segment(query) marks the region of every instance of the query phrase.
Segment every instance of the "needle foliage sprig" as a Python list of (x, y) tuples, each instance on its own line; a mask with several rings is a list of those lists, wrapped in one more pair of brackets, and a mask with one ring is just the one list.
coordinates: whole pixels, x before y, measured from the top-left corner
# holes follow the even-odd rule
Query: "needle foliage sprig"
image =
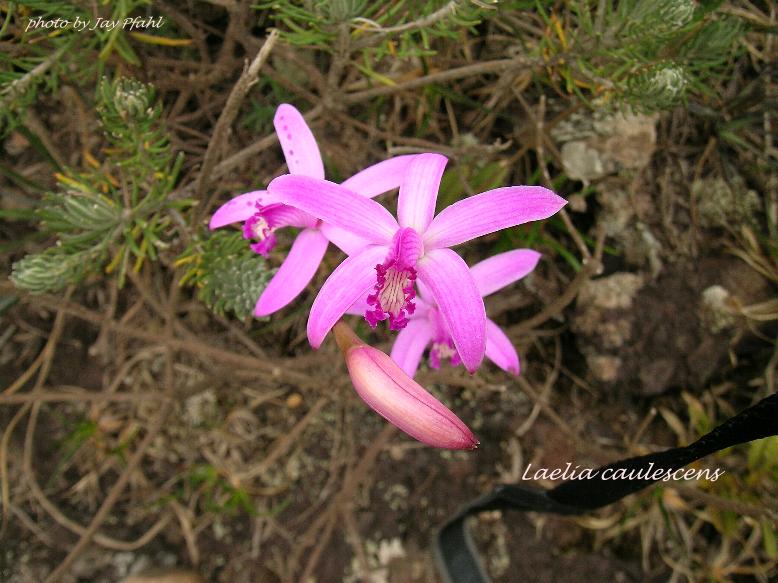
[(57, 174), (60, 189), (45, 196), (37, 213), (41, 221), (41, 228), (56, 238), (55, 244), (39, 253), (31, 254), (14, 264), (11, 278), (17, 286), (35, 293), (55, 292), (70, 284), (82, 281), (87, 275), (101, 271), (117, 275), (119, 287), (123, 286), (128, 269), (139, 270), (145, 260), (156, 260), (160, 249), (166, 248), (175, 236), (171, 215), (191, 205), (189, 200), (171, 200), (168, 196), (173, 189), (183, 161), (183, 155), (174, 156), (160, 118), (163, 109), (155, 101), (154, 88), (131, 79), (118, 78), (113, 81), (103, 79), (98, 87), (97, 109), (105, 140), (102, 163), (89, 156), (93, 170), (85, 172), (71, 170)]

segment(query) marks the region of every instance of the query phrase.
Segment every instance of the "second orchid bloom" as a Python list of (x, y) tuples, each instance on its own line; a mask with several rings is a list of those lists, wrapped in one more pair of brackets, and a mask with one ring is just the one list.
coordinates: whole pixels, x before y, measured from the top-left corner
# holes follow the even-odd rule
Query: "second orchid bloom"
[[(243, 237), (253, 242), (249, 245), (255, 252), (266, 257), (276, 244), (276, 231), (287, 226), (301, 229), (291, 248), (287, 257), (258, 300), (255, 310), (256, 317), (265, 316), (280, 310), (296, 298), (310, 282), (320, 265), (330, 241), (347, 253), (360, 249), (365, 242), (346, 231), (322, 223), (317, 217), (285, 204), (266, 190), (258, 190), (239, 195), (220, 207), (211, 218), (209, 228), (214, 229), (233, 223), (243, 222)], [(325, 174), (322, 159), (314, 137), (299, 111), (291, 105), (283, 104), (277, 110), (274, 119), (274, 126), (285, 157), (290, 174), (323, 179)], [(399, 156), (368, 167), (344, 182), (342, 186), (365, 197), (372, 197), (396, 188), (413, 156)]]

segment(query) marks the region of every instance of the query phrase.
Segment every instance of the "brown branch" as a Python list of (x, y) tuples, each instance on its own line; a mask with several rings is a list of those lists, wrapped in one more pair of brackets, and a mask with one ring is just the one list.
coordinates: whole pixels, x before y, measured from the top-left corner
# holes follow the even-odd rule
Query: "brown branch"
[[(10, 504), (10, 490), (7, 472), (7, 450), (11, 435), (16, 425), (31, 407), (25, 406), (15, 415), (5, 432), (0, 443), (0, 499), (2, 503), (3, 513), (2, 524), (0, 528), (0, 535), (4, 534), (7, 527), (8, 511)], [(49, 338), (40, 355), (40, 360), (36, 359), (38, 374), (33, 392), (38, 392), (47, 378), (52, 364), (57, 345), (64, 329), (65, 311), (60, 308), (55, 318)], [(68, 302), (75, 288), (71, 286), (66, 290), (64, 301)], [(23, 385), (17, 381), (14, 385), (20, 387)], [(4, 395), (9, 396), (12, 392), (8, 391)]]
[[(108, 516), (113, 507), (123, 492), (133, 473), (144, 457), (147, 449), (164, 425), (168, 415), (172, 409), (172, 401), (165, 401), (162, 406), (144, 438), (141, 442), (119, 477), (112, 487), (99, 509), (77, 543), (58, 567), (45, 579), (44, 583), (54, 583), (67, 571), (78, 556), (88, 547), (100, 526)], [(38, 402), (34, 407), (39, 406)], [(30, 426), (34, 429), (34, 424)]]
[[(25, 448), (22, 461), (22, 470), (31, 495), (40, 505), (58, 524), (77, 535), (81, 536), (86, 532), (86, 528), (67, 517), (45, 496), (36, 479), (32, 467), (31, 448)], [(131, 551), (142, 547), (155, 537), (170, 521), (172, 515), (168, 514), (160, 519), (141, 536), (133, 541), (124, 541), (109, 537), (99, 532), (94, 534), (93, 539), (99, 545), (112, 550), (123, 551)], [(30, 408), (30, 404), (19, 410), (6, 431), (11, 432), (18, 421)], [(39, 405), (46, 393), (35, 391), (35, 392), (23, 395), (14, 395), (15, 398), (29, 397), (31, 399), (38, 399), (34, 402)], [(94, 393), (95, 396), (102, 396), (104, 393)], [(111, 398), (115, 395), (104, 395)], [(157, 394), (158, 398), (162, 396)]]
[[(32, 470), (31, 457), (25, 454), (23, 458), (23, 472), (32, 497), (38, 502), (45, 512), (49, 514), (53, 520), (64, 528), (77, 535), (82, 536), (86, 531), (86, 527), (72, 520), (63, 513), (46, 497), (36, 479)], [(93, 539), (97, 544), (105, 548), (118, 551), (130, 551), (135, 550), (143, 546), (153, 539), (168, 523), (173, 516), (170, 514), (166, 514), (136, 540), (132, 541), (119, 540), (99, 532), (94, 534)]]
[(558, 428), (575, 442), (579, 442), (579, 436), (570, 427), (554, 410), (548, 403), (534, 388), (524, 376), (518, 376), (517, 381), (521, 387), (522, 391), (526, 393), (543, 411), (554, 423)]
[[(178, 90), (182, 87), (189, 89), (203, 89), (214, 85), (230, 74), (233, 68), (236, 40), (244, 34), (244, 25), (247, 19), (246, 10), (249, 4), (245, 3), (239, 4), (232, 3), (224, 6), (227, 10), (229, 19), (215, 62), (211, 63), (209, 58), (207, 46), (202, 46), (206, 52), (203, 69), (207, 72), (194, 78), (180, 75), (170, 74), (155, 81), (155, 86), (159, 88)], [(211, 27), (210, 32), (221, 32)]]
[(2, 510), (2, 524), (0, 527), (0, 539), (4, 537), (7, 530), (10, 504), (10, 487), (8, 478), (7, 455), (8, 448), (11, 436), (16, 427), (21, 420), (29, 411), (31, 405), (26, 405), (17, 411), (5, 430), (0, 445), (0, 486)]
[[(173, 400), (163, 402), (146, 435), (140, 443), (117, 480), (113, 485), (105, 499), (80, 539), (56, 569), (49, 574), (43, 583), (55, 583), (64, 574), (83, 551), (88, 547), (99, 528), (108, 516), (129, 482), (131, 477), (144, 457), (148, 448), (163, 427), (167, 418), (173, 407)], [(167, 318), (165, 324), (165, 339), (172, 339), (173, 326), (176, 316), (176, 306), (179, 288), (175, 277), (170, 287), (167, 309)], [(164, 387), (166, 395), (172, 395), (174, 388), (173, 363), (173, 350), (169, 346), (167, 355), (164, 379)], [(31, 443), (40, 403), (36, 402), (33, 406), (25, 442), (25, 450), (28, 455), (32, 447)]]
[(63, 542), (55, 540), (50, 536), (33, 520), (19, 507), (12, 503), (10, 506), (10, 510), (28, 530), (29, 530), (42, 542), (49, 547), (54, 548), (58, 546), (62, 546)]
[(762, 507), (740, 501), (741, 500), (728, 499), (705, 492), (695, 487), (680, 483), (670, 483), (669, 486), (680, 493), (688, 496), (708, 506), (712, 506), (721, 510), (732, 512), (738, 515), (749, 516), (756, 519), (765, 519), (769, 521), (774, 521), (778, 520), (778, 513), (775, 509), (768, 506)]
[(9, 387), (2, 392), (2, 395), (6, 396), (14, 394), (24, 386), (28, 382), (43, 363), (45, 356), (45, 352), (42, 351), (35, 360)]
[[(196, 339), (186, 340), (175, 338), (161, 338), (159, 334), (139, 329), (137, 326), (112, 321), (105, 324), (109, 330), (126, 337), (143, 341), (150, 344), (162, 344), (176, 350), (182, 350), (192, 354), (211, 358), (221, 363), (252, 370), (279, 381), (297, 385), (302, 388), (321, 389), (321, 381), (290, 368), (291, 359), (278, 359), (273, 362), (247, 355), (239, 354), (226, 349), (220, 348)], [(67, 314), (98, 325), (105, 323), (104, 316), (98, 312), (85, 308), (78, 304), (67, 302), (53, 296), (41, 295), (23, 295), (21, 301), (53, 309), (60, 309)], [(6, 286), (0, 285), (0, 291)]]
[(289, 432), (282, 435), (275, 441), (269, 449), (268, 455), (255, 466), (237, 475), (237, 479), (242, 483), (264, 473), (279, 458), (286, 453), (291, 446), (308, 425), (314, 420), (323, 407), (329, 400), (325, 397), (321, 397), (317, 401), (306, 414)]
[(36, 402), (69, 402), (92, 401), (130, 401), (128, 402), (151, 400), (167, 400), (171, 399), (163, 394), (152, 392), (130, 393), (113, 393), (84, 391), (74, 392), (52, 392), (38, 392), (13, 395), (0, 395), (0, 405), (12, 405)]
[(354, 514), (353, 501), (349, 504), (344, 504), (341, 512), (346, 532), (346, 539), (350, 544), (357, 559), (357, 564), (358, 568), (356, 574), (361, 580), (370, 581), (370, 567), (365, 550), (365, 545), (360, 533)]
[[(308, 579), (315, 569), (321, 554), (332, 536), (332, 532), (340, 507), (348, 501), (353, 498), (355, 489), (363, 480), (390, 438), (396, 434), (397, 430), (394, 426), (387, 424), (364, 453), (356, 466), (346, 477), (341, 491), (334, 497), (327, 511), (322, 513), (303, 536), (299, 539), (300, 543), (292, 558), (292, 562), (310, 545), (302, 544), (307, 540), (317, 540), (316, 546), (309, 555), (309, 559), (299, 580), (304, 581)], [(319, 536), (315, 536), (323, 525), (324, 533)]]
[[(200, 199), (211, 182), (211, 172), (219, 156), (228, 131), (238, 113), (241, 106), (250, 89), (257, 81), (260, 70), (269, 56), (279, 36), (278, 30), (273, 30), (268, 36), (264, 44), (251, 64), (246, 68), (229, 95), (227, 102), (218, 119), (204, 157), (200, 173), (195, 188), (195, 197)], [(215, 195), (211, 195), (207, 203), (200, 208), (200, 214), (207, 212)]]
[(344, 105), (341, 102), (340, 80), (350, 55), (350, 34), (347, 22), (343, 22), (338, 27), (337, 39), (333, 45), (333, 55), (326, 79), (326, 91), (322, 97), (322, 101), (326, 109), (333, 110), (340, 108)]
[(585, 261), (581, 269), (565, 291), (536, 315), (513, 326), (508, 329), (510, 335), (517, 336), (525, 333), (558, 314), (576, 298), (582, 286), (593, 276), (601, 272), (602, 266), (601, 262), (605, 236), (605, 230), (600, 227), (597, 238), (594, 257)]
[(440, 83), (481, 74), (498, 73), (509, 69), (533, 67), (542, 64), (542, 60), (522, 57), (511, 59), (502, 59), (477, 63), (435, 73), (396, 85), (384, 86), (348, 94), (343, 97), (345, 103), (349, 105), (359, 103), (380, 96), (388, 95), (436, 83)]
[(355, 51), (374, 46), (393, 34), (415, 30), (422, 28), (427, 28), (448, 17), (455, 13), (460, 4), (462, 4), (462, 0), (450, 0), (446, 5), (434, 12), (417, 20), (399, 25), (385, 28), (367, 19), (361, 18), (354, 19), (354, 21), (375, 25), (375, 34), (363, 39), (355, 44)]
[[(535, 141), (535, 147), (544, 184), (547, 188), (552, 189), (552, 181), (547, 166), (545, 152), (545, 145), (549, 144), (553, 149), (553, 143), (547, 134), (545, 121), (546, 109), (546, 95), (541, 95), (536, 113), (518, 91), (514, 87), (513, 92), (517, 99), (521, 103), (527, 114), (533, 120), (535, 127), (534, 133)], [(585, 262), (591, 259), (591, 254), (580, 233), (573, 223), (566, 209), (561, 209), (559, 215), (576, 245)]]

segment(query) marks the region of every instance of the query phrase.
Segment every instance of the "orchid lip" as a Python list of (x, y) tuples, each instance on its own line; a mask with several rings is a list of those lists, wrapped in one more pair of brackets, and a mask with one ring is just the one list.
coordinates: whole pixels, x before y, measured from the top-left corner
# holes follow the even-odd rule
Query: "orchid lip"
[(276, 245), (275, 227), (272, 220), (265, 216), (264, 212), (265, 208), (260, 203), (256, 203), (257, 212), (247, 219), (243, 226), (243, 237), (248, 240), (256, 240), (249, 246), (254, 252), (267, 258), (269, 253)]
[(429, 356), (429, 361), (431, 368), (439, 369), (442, 361), (448, 358), (452, 366), (456, 366), (462, 362), (450, 338), (446, 338), (433, 343)]
[(391, 259), (382, 264), (376, 265), (377, 280), (374, 293), (368, 296), (367, 302), (370, 307), (365, 314), (365, 318), (371, 327), (375, 328), (378, 322), (388, 319), (390, 330), (398, 330), (403, 328), (407, 325), (408, 317), (414, 313), (415, 307), (413, 300), (415, 296), (414, 283), (416, 279), (416, 272), (414, 268), (399, 269), (395, 261)]
[(389, 320), (389, 330), (399, 330), (407, 326), (408, 318), (415, 312), (415, 305), (413, 301), (416, 296), (414, 285), (416, 278), (415, 265), (423, 251), (421, 238), (412, 227), (398, 230), (394, 237), (389, 253), (383, 264), (376, 265), (376, 282), (373, 293), (367, 297), (368, 308), (365, 313), (365, 319), (374, 329), (379, 321)]

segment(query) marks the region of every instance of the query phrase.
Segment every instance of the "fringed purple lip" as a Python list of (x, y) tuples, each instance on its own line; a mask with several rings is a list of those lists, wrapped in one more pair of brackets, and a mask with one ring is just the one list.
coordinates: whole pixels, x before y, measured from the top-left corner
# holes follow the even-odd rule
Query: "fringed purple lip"
[(420, 238), (413, 228), (403, 228), (395, 232), (388, 256), (382, 264), (376, 265), (376, 282), (373, 293), (367, 297), (368, 308), (364, 314), (366, 320), (374, 329), (378, 322), (388, 319), (390, 330), (401, 330), (407, 325), (408, 319), (415, 311), (413, 300), (416, 296), (414, 285), (417, 277), (416, 266), (419, 257), (423, 252)]

